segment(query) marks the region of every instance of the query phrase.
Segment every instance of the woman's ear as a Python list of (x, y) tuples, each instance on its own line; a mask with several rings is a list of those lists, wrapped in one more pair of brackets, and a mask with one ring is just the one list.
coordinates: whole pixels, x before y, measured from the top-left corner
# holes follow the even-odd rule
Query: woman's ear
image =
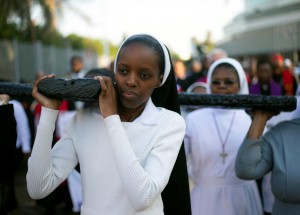
[(162, 73), (159, 77), (159, 80), (157, 84), (156, 88), (160, 87), (161, 84), (163, 79), (163, 75)]

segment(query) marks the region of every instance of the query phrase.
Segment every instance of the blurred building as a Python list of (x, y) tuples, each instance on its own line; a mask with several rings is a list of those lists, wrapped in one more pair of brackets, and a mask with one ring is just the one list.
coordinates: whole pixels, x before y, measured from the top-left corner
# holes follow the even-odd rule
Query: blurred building
[(276, 52), (283, 54), (286, 58), (290, 58), (295, 63), (299, 62), (300, 58), (300, 0), (245, 0), (245, 11), (237, 16), (231, 23), (224, 28), (224, 39), (218, 42), (217, 46), (226, 50), (230, 56), (237, 58), (243, 59), (243, 60), (255, 57), (264, 57)]

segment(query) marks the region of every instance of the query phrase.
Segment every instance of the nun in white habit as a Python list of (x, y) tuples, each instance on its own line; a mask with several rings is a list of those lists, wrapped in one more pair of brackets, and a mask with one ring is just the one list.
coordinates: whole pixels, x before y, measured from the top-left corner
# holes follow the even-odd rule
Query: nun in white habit
[[(242, 109), (203, 108), (194, 111), (187, 115), (186, 120), (187, 127), (184, 142), (187, 155), (191, 157), (192, 167), (193, 171), (191, 176), (194, 181), (194, 186), (191, 193), (192, 215), (198, 215), (208, 214), (213, 215), (259, 215), (263, 214), (262, 206), (256, 182), (238, 179), (235, 173), (235, 161), (238, 150), (249, 128), (251, 121), (250, 116)], [(210, 67), (207, 80), (208, 85), (207, 90), (207, 94), (248, 94), (248, 86), (244, 70), (239, 62), (231, 58), (224, 58), (216, 61)]]

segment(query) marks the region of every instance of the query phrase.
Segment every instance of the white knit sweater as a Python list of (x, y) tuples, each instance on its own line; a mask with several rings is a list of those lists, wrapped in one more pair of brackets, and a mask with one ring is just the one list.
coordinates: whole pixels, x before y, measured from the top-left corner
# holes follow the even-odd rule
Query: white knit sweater
[(156, 108), (150, 99), (140, 117), (133, 122), (121, 122), (118, 115), (113, 115), (104, 119), (100, 114), (88, 109), (81, 111), (73, 118), (72, 122), (65, 131), (61, 140), (56, 143), (51, 151), (52, 138), (58, 111), (43, 108), (32, 153), (28, 162), (27, 185), (30, 196), (35, 199), (43, 198), (52, 192), (61, 182), (65, 180), (75, 166), (80, 162), (82, 180), (83, 202), (81, 210), (81, 215), (159, 215), (163, 214), (163, 205), (161, 197), (161, 193), (166, 185), (178, 154), (185, 133), (185, 122), (179, 114), (163, 109)]

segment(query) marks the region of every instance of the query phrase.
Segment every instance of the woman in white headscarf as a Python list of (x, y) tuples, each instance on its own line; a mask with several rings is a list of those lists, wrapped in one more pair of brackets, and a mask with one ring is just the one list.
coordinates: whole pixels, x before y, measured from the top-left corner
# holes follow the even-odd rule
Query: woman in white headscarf
[[(60, 102), (60, 100), (48, 98), (37, 90), (40, 79), (35, 82), (32, 93), (35, 99), (43, 106), (32, 154), (28, 162), (27, 183), (28, 192), (31, 197), (36, 199), (43, 198), (51, 193), (61, 182), (65, 180), (78, 163), (80, 165), (82, 184), (82, 198), (81, 215), (121, 215), (141, 215), (190, 214), (189, 194), (186, 199), (184, 193), (189, 193), (188, 187), (178, 191), (176, 186), (178, 179), (182, 179), (181, 184), (185, 185), (184, 174), (186, 167), (177, 161), (186, 161), (181, 155), (182, 142), (184, 137), (185, 127), (184, 119), (177, 112), (167, 109), (178, 103), (174, 72), (167, 47), (152, 36), (143, 34), (137, 34), (126, 39), (120, 47), (115, 60), (115, 83), (111, 78), (103, 76), (94, 77), (100, 82), (99, 106), (87, 108), (77, 113), (65, 129), (61, 139), (51, 149), (53, 132)], [(184, 212), (167, 213), (171, 211), (184, 208)], [(43, 78), (54, 78), (54, 75), (49, 75)], [(168, 92), (176, 92), (172, 96), (168, 96)], [(187, 175), (186, 184), (188, 185)]]
[[(203, 108), (190, 113), (186, 118), (186, 123), (187, 127), (184, 141), (185, 145), (186, 153), (191, 157), (193, 169), (192, 176), (195, 185), (191, 193), (192, 215), (199, 215), (206, 214), (215, 215), (258, 215), (263, 214), (261, 202), (256, 182), (242, 180), (236, 177), (234, 166), (238, 149), (244, 138), (251, 123), (251, 118), (244, 110), (238, 109)], [(209, 69), (207, 81), (208, 85), (207, 90), (207, 94), (248, 94), (248, 86), (245, 73), (240, 63), (232, 58), (224, 58), (215, 61)]]

